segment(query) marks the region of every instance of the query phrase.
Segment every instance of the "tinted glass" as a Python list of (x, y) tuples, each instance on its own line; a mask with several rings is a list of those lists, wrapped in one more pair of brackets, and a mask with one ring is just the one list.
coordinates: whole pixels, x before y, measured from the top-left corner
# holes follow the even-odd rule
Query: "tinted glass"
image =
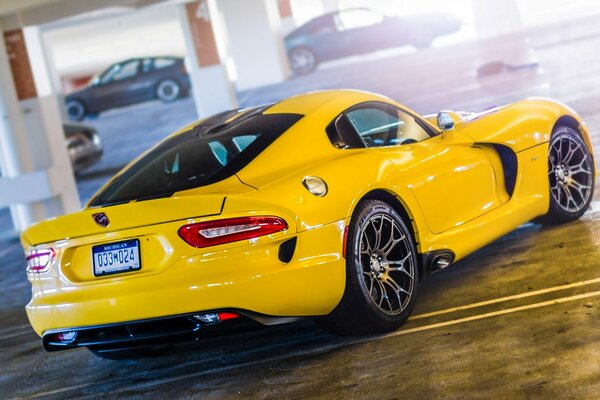
[(336, 25), (340, 31), (367, 27), (383, 22), (383, 15), (379, 13), (363, 9), (354, 9), (352, 10), (342, 11), (336, 15)]
[(154, 68), (156, 69), (160, 69), (172, 66), (176, 63), (176, 60), (172, 58), (158, 58), (154, 60)]
[(233, 175), (249, 163), (282, 134), (298, 121), (303, 116), (295, 114), (278, 114), (246, 113), (229, 123), (223, 123), (223, 118), (229, 118), (233, 113), (223, 113), (222, 117), (216, 116), (208, 119), (191, 130), (166, 140), (148, 153), (118, 177), (92, 200), (90, 207), (103, 206), (137, 200), (141, 200), (169, 196), (176, 192), (203, 186), (217, 182)]
[(393, 146), (418, 142), (430, 138), (429, 133), (419, 125), (414, 117), (394, 107), (381, 105), (381, 106), (364, 107), (352, 110), (346, 113), (348, 119), (367, 147)]
[(139, 64), (139, 60), (134, 60), (126, 63), (113, 65), (110, 69), (103, 74), (100, 79), (100, 83), (104, 84), (112, 81), (116, 81), (131, 78), (137, 74)]

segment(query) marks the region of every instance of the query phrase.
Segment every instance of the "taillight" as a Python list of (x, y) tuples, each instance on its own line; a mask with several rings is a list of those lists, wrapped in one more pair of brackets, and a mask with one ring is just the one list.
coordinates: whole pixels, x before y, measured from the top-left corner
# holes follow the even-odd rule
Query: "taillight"
[(287, 224), (282, 218), (271, 216), (252, 216), (246, 217), (217, 220), (191, 224), (182, 226), (178, 232), (179, 236), (187, 243), (193, 247), (202, 248), (221, 244), (250, 239), (282, 231), (288, 228)]
[(56, 254), (55, 250), (52, 248), (41, 248), (28, 251), (26, 255), (27, 267), (27, 271), (34, 273), (39, 273), (47, 271), (50, 267), (55, 258)]

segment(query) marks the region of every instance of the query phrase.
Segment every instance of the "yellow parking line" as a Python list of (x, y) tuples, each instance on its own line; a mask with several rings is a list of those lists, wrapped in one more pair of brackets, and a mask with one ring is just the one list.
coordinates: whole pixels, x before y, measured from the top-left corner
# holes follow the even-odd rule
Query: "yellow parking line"
[(600, 291), (596, 291), (560, 298), (542, 302), (530, 304), (522, 306), (481, 314), (463, 318), (443, 322), (421, 326), (422, 327), (411, 328), (390, 333), (382, 336), (384, 338), (397, 336), (443, 327), (492, 317), (532, 309), (538, 308), (550, 305), (554, 305), (597, 296), (600, 296)]
[(416, 315), (409, 318), (409, 320), (415, 320), (454, 312), (469, 309), (495, 304), (512, 300), (519, 299), (562, 290), (600, 283), (600, 278), (587, 280), (569, 284), (522, 293), (490, 300), (464, 305), (442, 310)]

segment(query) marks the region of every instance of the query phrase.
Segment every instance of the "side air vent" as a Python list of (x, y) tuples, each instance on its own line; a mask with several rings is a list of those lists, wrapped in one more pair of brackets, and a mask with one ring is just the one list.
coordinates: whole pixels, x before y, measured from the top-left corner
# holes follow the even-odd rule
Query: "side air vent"
[(494, 147), (498, 153), (500, 157), (502, 164), (504, 175), (505, 187), (508, 195), (512, 197), (515, 187), (518, 168), (518, 163), (516, 154), (507, 146), (495, 144)]
[(281, 262), (288, 263), (292, 260), (295, 251), (297, 240), (296, 236), (288, 240), (281, 244), (279, 248), (278, 257)]

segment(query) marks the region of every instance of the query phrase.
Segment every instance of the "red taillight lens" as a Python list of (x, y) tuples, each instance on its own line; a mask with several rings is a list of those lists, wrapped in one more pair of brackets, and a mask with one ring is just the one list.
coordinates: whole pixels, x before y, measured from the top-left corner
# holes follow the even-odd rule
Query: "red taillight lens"
[(202, 248), (227, 243), (254, 238), (282, 231), (288, 228), (287, 223), (282, 218), (271, 216), (253, 216), (218, 220), (192, 224), (182, 226), (178, 232), (179, 236), (186, 242), (194, 247)]
[(55, 258), (56, 254), (55, 250), (52, 248), (43, 248), (39, 249), (33, 249), (26, 253), (27, 269), (28, 272), (39, 273), (47, 271), (50, 267)]
[(227, 312), (220, 312), (222, 313), (218, 313), (219, 320), (222, 321), (239, 318), (239, 314)]

